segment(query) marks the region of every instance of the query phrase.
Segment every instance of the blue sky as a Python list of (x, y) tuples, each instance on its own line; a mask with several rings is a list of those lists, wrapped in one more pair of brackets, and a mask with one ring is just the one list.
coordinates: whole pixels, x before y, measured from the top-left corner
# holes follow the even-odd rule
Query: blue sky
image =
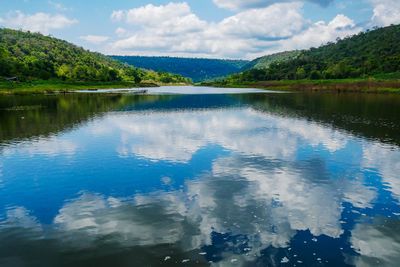
[(243, 58), (250, 59), (267, 54), (288, 50), (313, 47), (376, 26), (383, 26), (400, 23), (400, 1), (396, 0), (220, 0), (147, 1), (143, 0), (100, 0), (94, 1), (68, 0), (0, 0), (0, 26), (40, 32), (64, 39), (92, 50), (110, 54), (133, 55), (160, 55), (223, 58)]

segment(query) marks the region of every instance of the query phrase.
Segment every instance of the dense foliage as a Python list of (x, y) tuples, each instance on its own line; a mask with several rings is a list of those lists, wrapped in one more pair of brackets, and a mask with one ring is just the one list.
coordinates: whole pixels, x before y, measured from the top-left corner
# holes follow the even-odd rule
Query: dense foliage
[(242, 68), (243, 70), (256, 69), (263, 69), (268, 68), (271, 64), (284, 62), (290, 60), (297, 58), (301, 53), (303, 51), (297, 50), (293, 50), (295, 51), (288, 51), (265, 56), (256, 59), (247, 64)]
[(342, 39), (338, 39), (336, 43), (329, 43), (318, 48), (312, 48), (308, 50), (300, 52), (296, 58), (283, 61), (274, 62), (264, 69), (254, 68), (228, 77), (227, 81), (231, 83), (237, 83), (251, 81), (286, 80), (315, 79), (333, 79), (360, 78), (381, 75), (383, 74), (389, 77), (398, 77), (400, 70), (400, 25), (376, 29), (370, 31), (362, 32), (356, 35)]
[(19, 31), (8, 29), (0, 29), (0, 77), (18, 77), (19, 80), (25, 80), (40, 79), (44, 80), (51, 79), (58, 79), (68, 81), (131, 81), (138, 83), (142, 81), (167, 83), (176, 82), (187, 82), (188, 80), (178, 75), (173, 75), (166, 73), (158, 73), (137, 68), (122, 63), (111, 58), (98, 53), (91, 52), (62, 40), (36, 33)]
[(163, 57), (126, 56), (113, 56), (113, 58), (125, 63), (143, 68), (166, 72), (179, 74), (185, 77), (189, 77), (196, 82), (225, 76), (230, 74), (239, 72), (249, 61), (241, 60), (229, 60), (215, 59), (193, 58)]

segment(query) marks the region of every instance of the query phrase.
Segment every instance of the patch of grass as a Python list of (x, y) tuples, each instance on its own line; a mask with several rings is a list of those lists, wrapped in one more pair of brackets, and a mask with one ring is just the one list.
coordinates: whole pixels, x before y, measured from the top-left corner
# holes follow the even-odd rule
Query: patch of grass
[(400, 72), (396, 72), (392, 73), (380, 74), (374, 75), (374, 78), (381, 80), (400, 80)]
[(136, 84), (132, 82), (69, 82), (65, 82), (57, 80), (36, 80), (29, 82), (14, 82), (0, 81), (0, 94), (32, 94), (55, 93), (66, 93), (71, 92), (76, 90), (105, 89), (109, 89), (141, 87), (158, 86), (158, 85), (152, 83), (150, 84)]
[(349, 92), (372, 93), (400, 93), (400, 80), (395, 79), (373, 78), (363, 79), (349, 79), (315, 80), (291, 80), (269, 81), (247, 82), (236, 84), (227, 83), (223, 81), (206, 82), (201, 84), (206, 86), (225, 87), (253, 87), (262, 89), (300, 91), (315, 91), (338, 92)]

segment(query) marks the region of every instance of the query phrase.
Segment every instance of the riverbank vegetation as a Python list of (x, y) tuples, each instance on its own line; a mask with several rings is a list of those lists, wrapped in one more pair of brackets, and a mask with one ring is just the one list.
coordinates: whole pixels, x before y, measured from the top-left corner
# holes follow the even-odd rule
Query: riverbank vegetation
[(268, 81), (259, 81), (235, 83), (230, 83), (225, 80), (206, 82), (201, 83), (202, 86), (225, 87), (236, 87), (241, 88), (248, 87), (274, 90), (289, 91), (314, 91), (337, 92), (349, 92), (372, 93), (400, 93), (400, 80), (394, 79), (389, 79), (367, 78), (369, 79), (360, 78), (358, 79), (334, 79), (309, 80), (305, 79), (301, 80), (290, 80)]
[(16, 82), (4, 81), (0, 82), (0, 95), (9, 94), (28, 94), (51, 93), (63, 93), (72, 92), (76, 90), (87, 90), (119, 88), (146, 87), (147, 86), (159, 86), (156, 84), (136, 84), (131, 82), (125, 81), (95, 82), (97, 81), (90, 82), (80, 81), (71, 81), (49, 80), (31, 80), (33, 81)]

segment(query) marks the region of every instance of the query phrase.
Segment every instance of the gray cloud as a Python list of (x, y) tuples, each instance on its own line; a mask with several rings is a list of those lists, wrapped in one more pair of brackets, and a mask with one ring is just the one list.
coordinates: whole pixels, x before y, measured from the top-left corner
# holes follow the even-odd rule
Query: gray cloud
[[(214, 0), (214, 3), (219, 7), (234, 10), (252, 8), (257, 8), (264, 7), (279, 3), (290, 2), (294, 2), (291, 0), (239, 0)], [(321, 5), (321, 6), (325, 7), (327, 6), (335, 0), (302, 0), (299, 2), (310, 2)]]

